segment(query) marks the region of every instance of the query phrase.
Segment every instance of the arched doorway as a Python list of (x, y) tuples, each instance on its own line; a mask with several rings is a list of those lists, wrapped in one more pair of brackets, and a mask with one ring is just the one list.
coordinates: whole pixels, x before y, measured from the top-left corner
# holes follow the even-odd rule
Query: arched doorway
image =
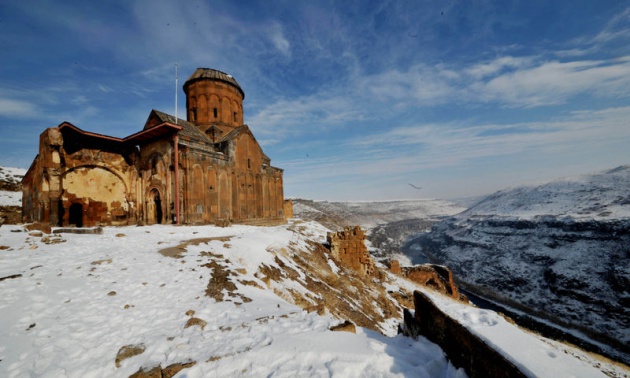
[(156, 224), (154, 223), (160, 224), (162, 223), (163, 213), (161, 199), (159, 191), (155, 188), (150, 191), (148, 199), (147, 208), (147, 222), (150, 224)]
[(83, 205), (80, 203), (73, 203), (69, 208), (69, 224), (78, 227), (83, 227)]

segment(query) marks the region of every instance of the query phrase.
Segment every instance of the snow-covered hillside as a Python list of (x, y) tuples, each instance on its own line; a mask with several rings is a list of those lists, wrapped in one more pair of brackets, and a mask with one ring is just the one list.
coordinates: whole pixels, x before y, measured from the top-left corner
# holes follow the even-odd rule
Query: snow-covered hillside
[[(0, 226), (0, 376), (7, 377), (126, 377), (142, 369), (172, 373), (182, 368), (175, 377), (244, 376), (443, 377), (465, 377), (464, 371), (453, 368), (439, 347), (422, 338), (415, 340), (394, 333), (401, 314), (395, 311), (385, 314), (388, 293), (407, 293), (419, 287), (401, 278), (386, 274), (384, 281), (361, 279), (333, 262), (316, 246), (324, 240), (326, 229), (313, 222), (292, 221), (289, 225), (272, 227), (233, 226), (228, 228), (167, 226), (105, 228), (102, 235), (61, 234), (51, 236), (25, 232), (21, 226)], [(520, 330), (492, 312), (461, 304), (438, 294), (431, 294), (447, 311), (527, 371), (536, 376), (603, 376), (602, 371), (609, 371), (614, 376), (623, 376), (623, 369), (594, 359), (569, 347)], [(359, 326), (355, 334), (328, 330), (353, 315), (358, 319), (373, 319), (370, 327), (387, 335)], [(314, 303), (323, 303), (309, 312), (302, 310)]]
[(413, 219), (433, 220), (445, 216), (453, 215), (465, 210), (465, 208), (450, 202), (438, 199), (395, 201), (367, 202), (334, 202), (294, 199), (294, 212), (298, 218), (315, 220), (332, 228), (358, 225), (369, 230), (378, 225), (388, 223)]
[(22, 195), (21, 188), (21, 180), (27, 170), (20, 168), (0, 167), (0, 206), (21, 206)]
[(617, 219), (630, 218), (630, 165), (615, 168), (601, 173), (571, 177), (532, 187), (522, 187), (501, 191), (485, 198), (467, 210), (465, 216), (480, 215), (509, 216), (529, 219), (537, 216), (548, 215), (578, 219)]
[(446, 216), (454, 215), (466, 209), (461, 206), (447, 201), (434, 199), (420, 200), (369, 202), (334, 202), (293, 199), (295, 215), (303, 219), (314, 220), (332, 229), (341, 229), (345, 226), (352, 226), (359, 225), (365, 229), (370, 243), (370, 253), (379, 260), (399, 259), (404, 264), (410, 261), (401, 251), (405, 242), (409, 237), (428, 230), (438, 220)]
[(432, 260), (448, 265), (459, 279), (476, 292), (508, 304), (527, 309), (531, 313), (584, 332), (587, 338), (598, 340), (612, 347), (612, 355), (630, 362), (630, 259), (630, 166), (624, 166), (606, 172), (562, 180), (535, 187), (519, 188), (496, 193), (464, 212), (434, 225), (432, 232), (417, 236), (414, 248), (428, 254)]

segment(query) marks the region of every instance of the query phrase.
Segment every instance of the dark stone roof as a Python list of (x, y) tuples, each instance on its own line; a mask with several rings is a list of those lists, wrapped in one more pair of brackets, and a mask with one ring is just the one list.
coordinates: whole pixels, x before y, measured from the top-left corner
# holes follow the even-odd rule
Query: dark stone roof
[(259, 148), (262, 155), (263, 159), (270, 160), (268, 156), (263, 152), (262, 148), (251, 131), (248, 125), (244, 125), (237, 127), (227, 133), (227, 134), (223, 135), (219, 142), (224, 142), (235, 139), (238, 136), (243, 133), (249, 134)]
[(174, 116), (154, 109), (152, 112), (154, 114), (163, 122), (168, 122), (182, 127), (182, 129), (178, 134), (182, 137), (189, 140), (193, 141), (197, 141), (205, 143), (212, 144), (213, 142), (194, 124), (178, 117), (177, 121)]
[(229, 84), (233, 86), (238, 89), (244, 100), (245, 95), (243, 90), (234, 78), (230, 75), (221, 71), (209, 68), (197, 68), (195, 72), (188, 78), (183, 87), (185, 92), (189, 84), (195, 81), (207, 79), (221, 81)]

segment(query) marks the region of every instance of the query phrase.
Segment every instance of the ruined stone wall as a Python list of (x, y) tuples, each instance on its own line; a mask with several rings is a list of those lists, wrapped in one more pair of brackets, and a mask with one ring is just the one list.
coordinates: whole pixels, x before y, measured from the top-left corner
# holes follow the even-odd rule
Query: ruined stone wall
[(38, 154), (33, 163), (27, 172), (23, 180), (23, 220), (33, 222), (42, 222), (59, 224), (58, 212), (61, 192), (60, 173), (59, 169), (61, 162), (60, 150), (63, 143), (63, 139), (61, 134), (57, 128), (48, 128), (40, 135), (39, 148)]
[(93, 226), (99, 224), (129, 224), (129, 211), (129, 189), (132, 184), (135, 168), (118, 153), (92, 148), (77, 149), (70, 145), (73, 141), (70, 135), (65, 139), (58, 128), (49, 128), (41, 134), (39, 153), (24, 180), (23, 196), (26, 200), (23, 204), (24, 221), (43, 222), (56, 226), (76, 225), (85, 226)]
[(284, 205), (283, 207), (284, 211), (284, 215), (285, 219), (290, 219), (294, 217), (293, 205), (293, 201), (289, 199), (285, 200), (284, 201)]
[(453, 298), (464, 302), (468, 302), (466, 297), (460, 293), (454, 281), (452, 271), (444, 266), (432, 264), (423, 264), (410, 267), (401, 267), (398, 260), (394, 260), (390, 262), (390, 272), (403, 277), (419, 284), (440, 292)]
[(365, 232), (358, 226), (353, 227), (346, 227), (343, 231), (327, 233), (327, 241), (330, 246), (331, 256), (343, 266), (356, 271), (366, 276), (373, 276), (376, 272), (374, 262), (370, 256), (364, 241), (366, 239)]
[(440, 346), (454, 366), (464, 369), (469, 377), (497, 378), (522, 377), (526, 376), (512, 363), (477, 336), (472, 333), (462, 325), (443, 312), (423, 293), (416, 291), (414, 297), (415, 312), (413, 316), (406, 309), (404, 315), (405, 320), (403, 331), (407, 336), (416, 337), (421, 335)]
[(61, 150), (61, 161), (58, 167), (61, 195), (60, 219), (59, 226), (73, 225), (90, 227), (100, 225), (125, 225), (136, 221), (133, 205), (137, 200), (136, 195), (132, 190), (135, 186), (136, 169), (132, 162), (124, 157), (126, 151), (111, 149), (104, 146), (102, 148), (89, 144), (83, 148), (77, 149), (72, 146), (76, 141), (68, 133), (64, 137), (64, 144)]

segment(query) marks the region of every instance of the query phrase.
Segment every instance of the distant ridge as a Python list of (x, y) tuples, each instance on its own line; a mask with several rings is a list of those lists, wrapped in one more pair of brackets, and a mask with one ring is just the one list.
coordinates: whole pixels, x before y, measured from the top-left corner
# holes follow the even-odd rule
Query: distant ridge
[(483, 199), (470, 207), (462, 216), (482, 215), (511, 216), (521, 218), (529, 218), (548, 215), (584, 219), (621, 219), (630, 218), (630, 165), (623, 165), (618, 167), (598, 173), (569, 177), (553, 181), (536, 186), (525, 186), (499, 191)]

